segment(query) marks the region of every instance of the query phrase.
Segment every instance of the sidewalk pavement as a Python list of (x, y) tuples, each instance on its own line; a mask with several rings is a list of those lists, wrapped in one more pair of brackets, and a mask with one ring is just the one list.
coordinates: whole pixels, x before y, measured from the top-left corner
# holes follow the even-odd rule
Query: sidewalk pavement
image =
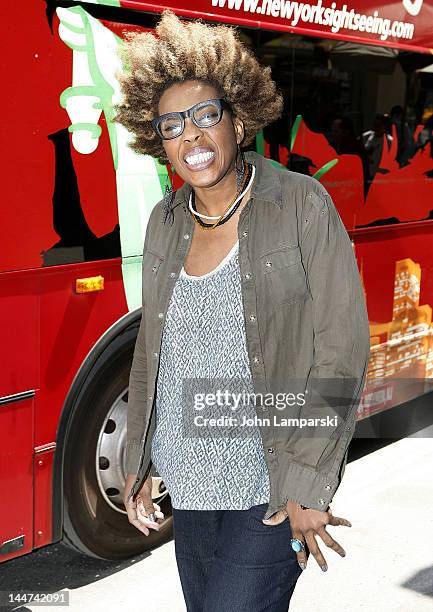
[(344, 477), (331, 506), (333, 514), (349, 519), (353, 527), (331, 527), (327, 529), (346, 551), (346, 557), (342, 558), (323, 544), (321, 548), (328, 561), (328, 571), (324, 574), (311, 556), (304, 574), (300, 577), (291, 601), (290, 612), (377, 612), (427, 612), (433, 609), (433, 438), (410, 437), (400, 440), (347, 465)]

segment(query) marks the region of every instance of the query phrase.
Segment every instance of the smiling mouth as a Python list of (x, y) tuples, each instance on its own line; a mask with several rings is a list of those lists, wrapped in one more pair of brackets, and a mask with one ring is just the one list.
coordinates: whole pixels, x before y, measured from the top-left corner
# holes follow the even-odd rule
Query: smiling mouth
[(187, 165), (193, 167), (200, 166), (207, 163), (215, 157), (215, 152), (211, 151), (207, 151), (207, 152), (190, 155), (185, 156), (185, 161)]

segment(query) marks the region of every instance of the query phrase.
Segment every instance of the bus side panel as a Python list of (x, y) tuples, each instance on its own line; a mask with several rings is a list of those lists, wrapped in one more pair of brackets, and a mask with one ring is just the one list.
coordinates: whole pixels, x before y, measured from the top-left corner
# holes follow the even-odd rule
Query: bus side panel
[(0, 562), (22, 555), (31, 551), (33, 546), (33, 462), (32, 458), (34, 397), (0, 405), (0, 429), (1, 433), (0, 478), (2, 493), (0, 497)]
[(39, 287), (37, 275), (30, 273), (24, 277), (12, 273), (0, 275), (0, 380), (0, 480), (2, 493), (0, 497), (0, 562), (32, 550), (33, 530), (33, 456), (34, 434), (34, 397), (39, 387)]
[(34, 487), (35, 493), (34, 497), (35, 501), (34, 522), (34, 549), (43, 546), (52, 542), (53, 538), (52, 529), (52, 504), (53, 492), (52, 488), (53, 478), (53, 469), (54, 457), (56, 444), (47, 444), (49, 445), (35, 448), (34, 463)]
[(355, 231), (356, 252), (366, 293), (370, 321), (371, 347), (367, 387), (373, 387), (377, 382), (376, 399), (372, 396), (369, 404), (364, 406), (360, 416), (366, 417), (380, 410), (414, 398), (430, 390), (433, 373), (433, 334), (432, 315), (433, 293), (433, 261), (432, 257), (433, 231), (433, 220), (416, 223)]

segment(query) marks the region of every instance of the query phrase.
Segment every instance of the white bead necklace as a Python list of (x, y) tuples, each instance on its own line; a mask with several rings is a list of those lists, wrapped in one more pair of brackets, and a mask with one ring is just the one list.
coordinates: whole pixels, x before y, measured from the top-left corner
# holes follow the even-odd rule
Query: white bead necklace
[[(252, 175), (248, 184), (242, 192), (236, 199), (230, 208), (226, 212), (222, 219), (229, 215), (237, 203), (244, 195), (250, 187), (254, 179), (255, 173), (255, 167), (256, 166), (252, 165)], [(216, 220), (222, 218), (219, 216), (210, 216), (202, 214), (195, 210), (192, 206), (192, 192), (191, 192), (188, 205), (191, 212), (200, 217), (206, 219)]]

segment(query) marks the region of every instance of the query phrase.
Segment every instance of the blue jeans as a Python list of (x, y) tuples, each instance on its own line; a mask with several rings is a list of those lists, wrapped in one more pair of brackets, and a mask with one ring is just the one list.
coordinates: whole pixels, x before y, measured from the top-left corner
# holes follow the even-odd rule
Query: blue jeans
[(297, 562), (296, 554), (290, 546), (291, 530), (288, 519), (275, 526), (266, 525), (262, 523), (268, 504), (260, 504), (246, 510), (222, 510), (210, 511), (173, 509), (173, 523), (176, 560), (183, 592), (188, 612), (286, 612), (298, 578), (302, 571)]

